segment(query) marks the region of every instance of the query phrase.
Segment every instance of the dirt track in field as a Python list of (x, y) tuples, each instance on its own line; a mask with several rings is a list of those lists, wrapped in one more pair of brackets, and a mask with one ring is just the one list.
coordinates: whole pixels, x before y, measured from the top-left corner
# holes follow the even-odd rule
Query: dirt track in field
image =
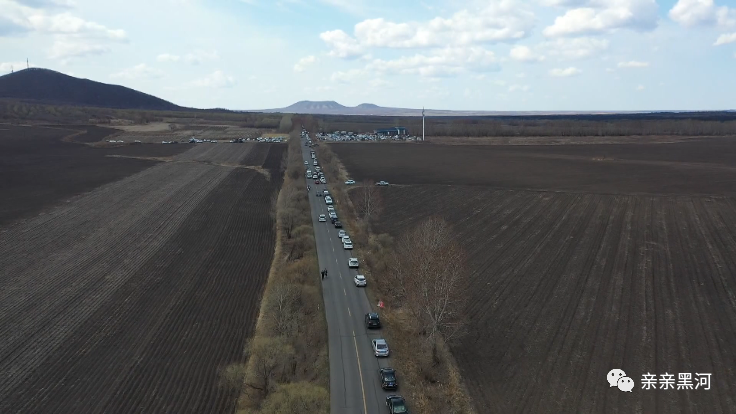
[[(270, 180), (253, 170), (187, 162), (159, 164), (76, 197), (35, 217), (0, 228), (0, 372), (0, 413), (92, 413), (97, 412), (214, 413), (233, 412), (236, 396), (217, 386), (219, 368), (242, 360), (242, 349), (255, 324), (260, 298), (273, 252), (273, 222), (269, 214), (271, 196), (280, 184), (280, 179)], [(262, 164), (278, 178), (278, 163)], [(280, 161), (284, 146), (269, 151)], [(243, 157), (249, 148), (242, 146), (234, 157)]]
[[(679, 148), (668, 148), (648, 153), (640, 147), (618, 149), (618, 159), (653, 162), (649, 165), (629, 162), (627, 175), (619, 176), (616, 169), (596, 170), (594, 177), (564, 173), (579, 167), (565, 158), (600, 154), (600, 148), (535, 148), (527, 152), (507, 149), (512, 161), (490, 154), (495, 166), (471, 163), (482, 155), (469, 155), (467, 148), (454, 146), (408, 154), (394, 145), (354, 151), (357, 145), (333, 145), (353, 178), (386, 179), (399, 185), (381, 189), (386, 208), (375, 230), (397, 235), (431, 213), (441, 215), (453, 225), (462, 246), (468, 252), (471, 275), (467, 306), (470, 333), (452, 348), (478, 413), (731, 413), (736, 403), (736, 253), (736, 202), (728, 171), (715, 183), (700, 182), (702, 175), (730, 164), (721, 154), (735, 149), (726, 142), (712, 148), (713, 156), (708, 159), (707, 148), (689, 149), (694, 156), (689, 160)], [(647, 374), (712, 373), (711, 390), (642, 390), (642, 375)], [(631, 394), (609, 387), (605, 375), (613, 368), (623, 369), (637, 384)], [(637, 179), (656, 185), (655, 178), (677, 195), (629, 194), (648, 188), (635, 183)], [(504, 168), (512, 166), (517, 176), (502, 182), (504, 189), (494, 188)], [(670, 178), (650, 166), (667, 162), (666, 170), (678, 170), (680, 175)], [(436, 176), (439, 182), (470, 180), (473, 186), (426, 184)], [(607, 195), (585, 190), (598, 181)], [(516, 182), (533, 187), (534, 191), (512, 189)], [(676, 167), (678, 163), (705, 164), (689, 169)], [(545, 156), (558, 165), (537, 163), (538, 157)], [(718, 195), (700, 195), (704, 187)]]

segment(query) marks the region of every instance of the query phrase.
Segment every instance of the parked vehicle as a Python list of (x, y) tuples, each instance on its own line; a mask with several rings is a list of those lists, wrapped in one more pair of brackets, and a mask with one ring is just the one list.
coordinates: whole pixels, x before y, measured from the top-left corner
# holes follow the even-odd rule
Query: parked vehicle
[(372, 339), (372, 346), (375, 357), (389, 357), (389, 348), (386, 341), (380, 338), (378, 339)]
[(378, 186), (388, 186), (389, 184), (388, 182), (384, 181), (380, 181), (375, 184)]
[(344, 183), (347, 185), (353, 185), (357, 183), (353, 180), (348, 180)]
[[(345, 230), (340, 230), (338, 233), (338, 237), (342, 239), (342, 238), (346, 236), (347, 234)], [(331, 206), (329, 206), (328, 209), (329, 211), (329, 207), (333, 207)]]
[(364, 275), (356, 275), (354, 278), (354, 282), (357, 288), (358, 287), (365, 287), (367, 283)]
[(349, 258), (348, 268), (357, 268), (359, 267), (359, 263), (357, 258)]
[(374, 313), (367, 313), (365, 316), (365, 324), (367, 329), (376, 329), (381, 328), (381, 324), (379, 316), (377, 313), (373, 312)]
[(340, 220), (335, 219), (337, 220), (333, 222), (335, 223), (333, 223), (335, 228), (342, 228), (343, 226), (343, 225)]
[(353, 249), (353, 245), (351, 241), (348, 239), (347, 241), (343, 241), (343, 246), (345, 250), (351, 250)]
[(389, 414), (409, 414), (408, 407), (407, 409), (406, 403), (403, 397), (398, 395), (390, 395), (386, 397), (386, 405), (388, 409)]
[(380, 380), (382, 389), (387, 390), (396, 390), (398, 387), (398, 383), (396, 375), (396, 371), (393, 368), (387, 367), (383, 368), (380, 368), (379, 371)]
[(332, 198), (330, 196), (326, 196), (324, 197), (325, 199), (325, 203), (329, 205), (329, 204), (333, 204)]

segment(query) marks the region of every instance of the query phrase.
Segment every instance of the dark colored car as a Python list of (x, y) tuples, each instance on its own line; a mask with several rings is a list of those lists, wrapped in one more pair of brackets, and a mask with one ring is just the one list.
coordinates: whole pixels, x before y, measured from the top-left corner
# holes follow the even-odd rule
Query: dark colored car
[(396, 377), (396, 373), (394, 369), (389, 367), (379, 369), (379, 373), (381, 382), (381, 387), (385, 390), (396, 390), (398, 386), (397, 378)]
[(365, 322), (366, 328), (370, 329), (373, 328), (381, 328), (381, 324), (379, 316), (377, 313), (367, 313), (365, 316)]
[(405, 402), (404, 398), (398, 395), (390, 395), (386, 397), (386, 405), (390, 414), (408, 414), (409, 412)]
[(337, 218), (333, 218), (335, 217), (331, 218), (332, 225), (333, 224), (334, 224), (338, 221)]
[(339, 220), (334, 222), (334, 227), (337, 228), (342, 228), (343, 226), (342, 224)]
[(322, 193), (318, 193), (320, 192), (316, 193), (317, 198), (318, 197), (322, 197)]
[(321, 183), (319, 179), (316, 179), (315, 182), (315, 184), (320, 184)]

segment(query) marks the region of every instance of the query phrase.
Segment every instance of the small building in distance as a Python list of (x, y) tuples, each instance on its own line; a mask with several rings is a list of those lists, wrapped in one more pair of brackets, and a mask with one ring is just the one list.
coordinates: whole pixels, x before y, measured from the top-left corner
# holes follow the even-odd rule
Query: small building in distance
[(374, 130), (374, 134), (378, 135), (395, 136), (407, 135), (407, 131), (405, 127), (394, 127), (390, 128), (378, 129)]

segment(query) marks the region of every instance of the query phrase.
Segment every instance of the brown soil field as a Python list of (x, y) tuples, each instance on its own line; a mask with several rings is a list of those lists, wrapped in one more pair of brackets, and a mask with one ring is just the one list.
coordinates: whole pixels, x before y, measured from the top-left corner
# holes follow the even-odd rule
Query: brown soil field
[(333, 150), (347, 167), (353, 180), (386, 180), (393, 184), (430, 184), (491, 186), (497, 188), (587, 192), (615, 194), (696, 194), (713, 195), (736, 194), (736, 138), (715, 138), (671, 144), (535, 146), (449, 145), (404, 145), (376, 143), (348, 144), (331, 144)]
[[(374, 230), (398, 235), (429, 214), (447, 218), (469, 256), (468, 266), (471, 276), (466, 309), (470, 332), (451, 348), (478, 413), (731, 413), (736, 405), (736, 273), (736, 206), (732, 168), (733, 141), (715, 141), (711, 147), (674, 147), (688, 143), (613, 148), (605, 156), (634, 161), (621, 170), (615, 164), (580, 160), (604, 154), (595, 146), (539, 148), (523, 151), (507, 148), (483, 150), (475, 147), (435, 146), (409, 151), (415, 145), (332, 145), (353, 178), (383, 179), (400, 185), (380, 188), (386, 208)], [(711, 373), (711, 390), (642, 389), (643, 374), (656, 374)], [(610, 387), (605, 376), (613, 368), (623, 369), (636, 383), (631, 394)], [(701, 182), (706, 176), (719, 181)], [(475, 185), (458, 185), (465, 179)], [(650, 189), (654, 194), (636, 194)]]
[[(106, 156), (115, 154), (133, 156), (168, 157), (189, 149), (185, 146), (171, 145), (138, 145), (113, 148), (94, 148), (81, 144), (77, 144), (61, 141), (66, 136), (78, 133), (79, 129), (68, 129), (33, 127), (23, 127), (4, 125), (0, 131), (0, 174), (3, 178), (0, 183), (0, 226), (15, 220), (32, 216), (45, 208), (59, 203), (68, 198), (130, 175), (156, 164), (155, 161), (126, 158), (111, 158)], [(110, 133), (109, 129), (90, 127), (96, 138), (102, 138), (104, 133)]]
[[(5, 413), (141, 413), (233, 413), (237, 395), (218, 386), (219, 369), (243, 359), (243, 348), (255, 325), (259, 304), (273, 253), (274, 223), (269, 213), (271, 197), (281, 183), (249, 168), (225, 167), (205, 162), (171, 162), (155, 164), (76, 196), (62, 204), (43, 209), (43, 214), (0, 227), (0, 360), (0, 412)], [(279, 145), (270, 161), (260, 168), (278, 171), (284, 147)], [(96, 149), (65, 143), (83, 151)], [(240, 152), (247, 153), (247, 146), (238, 146)], [(110, 164), (117, 158), (101, 157)], [(214, 156), (215, 163), (224, 161)]]

